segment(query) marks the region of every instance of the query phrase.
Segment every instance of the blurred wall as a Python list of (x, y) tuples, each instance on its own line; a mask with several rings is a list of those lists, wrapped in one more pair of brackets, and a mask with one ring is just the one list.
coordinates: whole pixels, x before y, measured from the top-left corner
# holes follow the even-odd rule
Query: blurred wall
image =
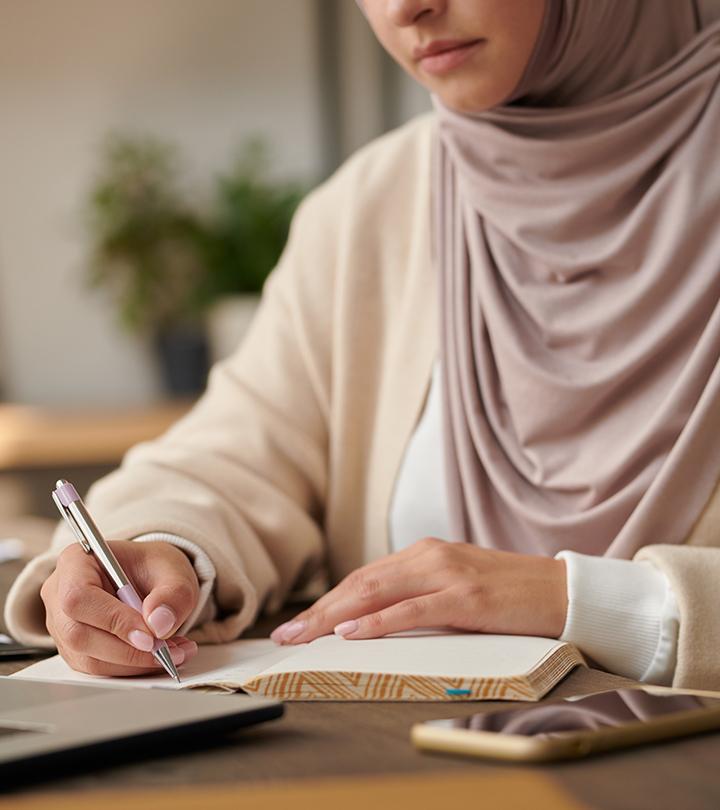
[(430, 109), (429, 93), (402, 71), (380, 47), (364, 18), (358, 11), (356, 3), (340, 0), (341, 10), (338, 33), (341, 43), (339, 63), (341, 91), (339, 100), (341, 153), (346, 156), (382, 132), (400, 125), (416, 115)]
[(80, 207), (97, 166), (98, 145), (109, 130), (148, 131), (177, 141), (196, 176), (207, 176), (215, 166), (225, 166), (243, 135), (260, 131), (267, 135), (277, 157), (277, 173), (314, 178), (321, 168), (315, 28), (312, 0), (123, 0), (0, 0), (0, 365), (5, 399), (44, 403), (118, 405), (145, 402), (159, 395), (152, 359), (142, 342), (119, 331), (113, 312), (100, 294), (83, 289), (82, 278), (85, 247)]

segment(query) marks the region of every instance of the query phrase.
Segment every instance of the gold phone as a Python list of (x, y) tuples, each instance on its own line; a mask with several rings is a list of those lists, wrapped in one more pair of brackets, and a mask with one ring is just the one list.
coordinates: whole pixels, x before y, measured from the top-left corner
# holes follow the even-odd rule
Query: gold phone
[(720, 728), (720, 692), (714, 698), (702, 693), (679, 693), (675, 690), (641, 688), (614, 691), (526, 706), (490, 711), (457, 718), (422, 722), (412, 727), (411, 738), (416, 747), (424, 750), (494, 759), (527, 762), (536, 762), (583, 757), (595, 753), (679, 737)]

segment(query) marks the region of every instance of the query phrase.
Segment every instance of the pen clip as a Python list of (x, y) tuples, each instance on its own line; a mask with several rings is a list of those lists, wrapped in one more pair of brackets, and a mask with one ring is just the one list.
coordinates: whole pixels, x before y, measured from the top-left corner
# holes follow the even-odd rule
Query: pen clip
[(91, 547), (74, 516), (67, 506), (62, 503), (54, 490), (51, 495), (61, 515), (67, 522), (86, 553), (92, 553)]

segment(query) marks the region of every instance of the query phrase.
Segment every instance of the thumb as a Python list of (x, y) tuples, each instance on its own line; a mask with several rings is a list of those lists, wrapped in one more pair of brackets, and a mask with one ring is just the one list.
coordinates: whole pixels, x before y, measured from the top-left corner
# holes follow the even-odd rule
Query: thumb
[(152, 570), (148, 571), (149, 591), (143, 602), (143, 616), (148, 626), (157, 638), (167, 638), (175, 634), (196, 606), (199, 596), (199, 583), (193, 567), (184, 553), (180, 552), (185, 564), (178, 565), (177, 559), (169, 560), (154, 559)]

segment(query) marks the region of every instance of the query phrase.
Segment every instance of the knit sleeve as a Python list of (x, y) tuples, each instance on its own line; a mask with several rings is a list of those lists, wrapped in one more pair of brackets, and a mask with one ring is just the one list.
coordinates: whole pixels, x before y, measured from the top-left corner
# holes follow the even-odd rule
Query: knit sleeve
[(675, 598), (668, 578), (649, 562), (613, 559), (564, 551), (555, 556), (565, 561), (567, 570), (568, 608), (566, 623), (561, 638), (575, 644), (582, 652), (609, 671), (638, 680), (658, 684), (670, 684), (675, 670), (679, 615)]

